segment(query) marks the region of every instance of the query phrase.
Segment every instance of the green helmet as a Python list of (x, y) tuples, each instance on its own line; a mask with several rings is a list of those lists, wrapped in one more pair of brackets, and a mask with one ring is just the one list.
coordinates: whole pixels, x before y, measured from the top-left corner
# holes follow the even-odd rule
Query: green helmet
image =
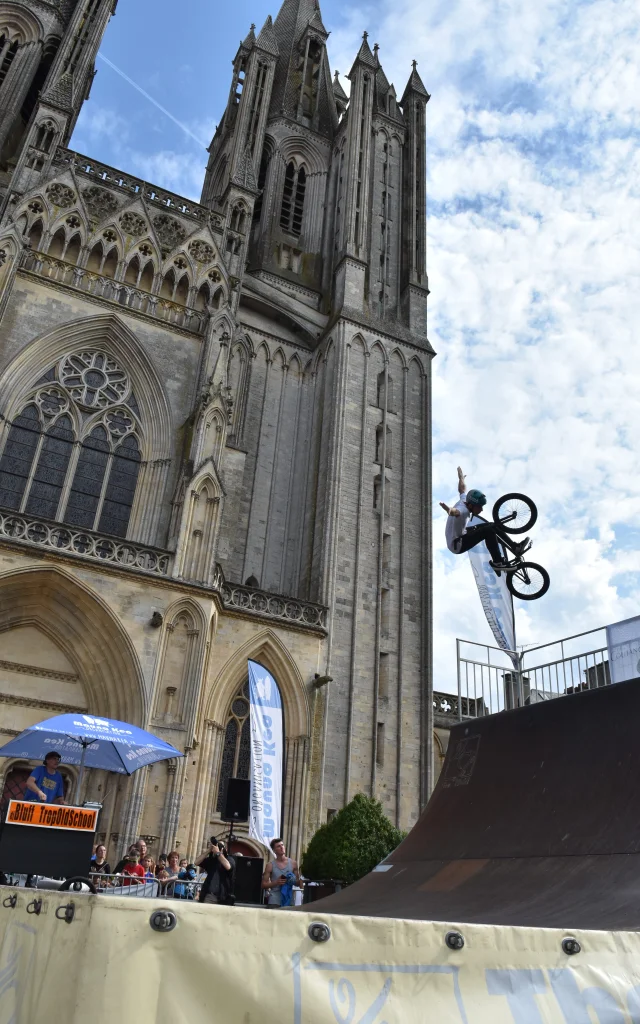
[(486, 495), (478, 489), (471, 489), (467, 495), (467, 502), (484, 507), (486, 505), (487, 501)]

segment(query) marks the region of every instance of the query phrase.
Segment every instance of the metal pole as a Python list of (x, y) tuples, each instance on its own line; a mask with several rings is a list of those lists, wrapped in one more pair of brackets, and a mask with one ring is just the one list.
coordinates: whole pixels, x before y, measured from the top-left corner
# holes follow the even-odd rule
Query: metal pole
[(89, 744), (87, 741), (81, 740), (82, 746), (82, 752), (80, 765), (76, 787), (74, 801), (75, 805), (79, 805), (80, 795), (85, 765), (86, 749)]

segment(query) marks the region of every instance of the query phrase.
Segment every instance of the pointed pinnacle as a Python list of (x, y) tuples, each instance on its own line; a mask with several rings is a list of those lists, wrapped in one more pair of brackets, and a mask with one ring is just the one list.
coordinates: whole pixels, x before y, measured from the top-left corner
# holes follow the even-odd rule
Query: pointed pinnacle
[(365, 30), (363, 33), (363, 37), (362, 37), (365, 42), (368, 40), (368, 32)]
[(417, 69), (417, 60), (414, 59), (412, 62), (413, 70), (416, 71)]

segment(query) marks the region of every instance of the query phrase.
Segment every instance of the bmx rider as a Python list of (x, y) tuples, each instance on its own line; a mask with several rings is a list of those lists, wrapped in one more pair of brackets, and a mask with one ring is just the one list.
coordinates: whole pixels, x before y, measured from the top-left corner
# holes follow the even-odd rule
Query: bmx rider
[[(448, 550), (457, 555), (464, 553), (484, 541), (491, 557), (490, 564), (498, 576), (503, 571), (513, 571), (511, 567), (503, 560), (498, 541), (502, 531), (492, 523), (485, 522), (472, 526), (466, 525), (472, 516), (479, 516), (488, 500), (483, 492), (477, 489), (466, 490), (465, 479), (462, 469), (457, 467), (459, 500), (452, 508), (443, 502), (439, 503), (447, 513), (445, 532)], [(526, 538), (517, 545), (511, 539), (510, 544), (516, 554), (520, 554), (528, 544), (530, 538)]]

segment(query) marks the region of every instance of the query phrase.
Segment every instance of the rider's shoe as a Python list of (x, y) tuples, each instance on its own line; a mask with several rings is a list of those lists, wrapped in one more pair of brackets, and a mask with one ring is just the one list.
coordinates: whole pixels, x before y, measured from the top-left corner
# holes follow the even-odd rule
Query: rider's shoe
[(495, 561), (491, 560), (489, 563), (492, 568), (495, 572), (498, 577), (499, 577), (502, 571), (508, 571), (508, 564), (503, 561)]
[(516, 557), (519, 557), (533, 545), (529, 537), (526, 537), (523, 541), (519, 542), (511, 542), (511, 546), (513, 550)]

